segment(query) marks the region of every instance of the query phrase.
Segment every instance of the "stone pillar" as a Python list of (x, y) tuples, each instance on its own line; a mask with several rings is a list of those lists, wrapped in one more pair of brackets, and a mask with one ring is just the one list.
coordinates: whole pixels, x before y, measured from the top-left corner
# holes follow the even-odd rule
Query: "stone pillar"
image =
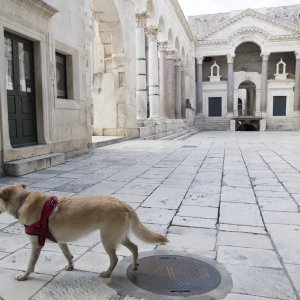
[(176, 119), (180, 119), (181, 117), (181, 109), (182, 105), (181, 104), (182, 100), (181, 98), (182, 94), (181, 87), (181, 59), (176, 59), (175, 64), (175, 115)]
[(261, 111), (262, 113), (266, 113), (267, 111), (267, 89), (268, 71), (268, 62), (269, 54), (262, 54), (262, 63), (261, 82)]
[(196, 88), (197, 102), (196, 108), (197, 114), (202, 114), (203, 112), (203, 67), (202, 63), (203, 61), (203, 57), (199, 57), (198, 59), (197, 57), (197, 64), (196, 68), (197, 76)]
[(158, 66), (158, 44), (157, 42), (158, 28), (154, 26), (150, 26), (146, 28), (146, 32), (148, 39), (149, 48), (148, 52), (149, 60), (148, 65), (149, 71), (148, 70), (149, 97), (150, 118), (156, 118), (160, 117), (160, 106), (159, 89)]
[(160, 42), (159, 45), (159, 84), (160, 104), (160, 116), (163, 117), (167, 117), (166, 111), (167, 109), (167, 96), (168, 92), (167, 87), (167, 48), (168, 42), (164, 41), (166, 42)]
[(185, 102), (186, 96), (185, 91), (186, 87), (185, 78), (185, 73), (184, 66), (181, 71), (181, 116), (182, 118), (186, 118), (186, 113)]
[(166, 113), (167, 117), (171, 119), (175, 119), (175, 75), (174, 64), (176, 52), (174, 51), (168, 51), (167, 54), (167, 92), (168, 90), (167, 96), (167, 100)]
[(300, 111), (300, 53), (295, 53), (296, 57), (295, 75), (295, 81), (294, 98), (294, 102), (293, 111), (299, 113)]
[(233, 114), (234, 93), (234, 72), (233, 68), (234, 56), (228, 55), (227, 58), (228, 70), (227, 89), (227, 114)]
[(147, 119), (147, 99), (146, 66), (145, 40), (145, 32), (146, 20), (147, 16), (146, 12), (142, 12), (144, 13), (136, 14), (136, 21), (137, 25), (136, 30), (136, 102), (137, 110), (136, 117), (138, 120), (142, 120)]

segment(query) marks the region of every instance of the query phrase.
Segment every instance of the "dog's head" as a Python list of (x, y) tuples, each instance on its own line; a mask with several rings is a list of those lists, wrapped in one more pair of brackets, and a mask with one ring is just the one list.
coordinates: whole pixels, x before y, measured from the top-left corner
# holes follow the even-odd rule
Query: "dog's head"
[(20, 203), (20, 196), (21, 198), (24, 193), (25, 188), (26, 190), (26, 185), (22, 184), (13, 184), (15, 185), (10, 185), (0, 188), (0, 212), (6, 212), (14, 215), (14, 214)]

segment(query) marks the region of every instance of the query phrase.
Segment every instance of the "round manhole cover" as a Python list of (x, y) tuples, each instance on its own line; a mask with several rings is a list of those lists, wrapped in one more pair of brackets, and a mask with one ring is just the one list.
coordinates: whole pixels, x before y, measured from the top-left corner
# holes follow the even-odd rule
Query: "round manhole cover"
[(211, 265), (203, 261), (193, 258), (175, 255), (159, 255), (146, 257), (140, 259), (140, 265), (138, 271), (133, 271), (133, 265), (131, 264), (127, 269), (127, 275), (129, 280), (139, 287), (153, 293), (161, 295), (186, 296), (199, 295), (209, 292), (217, 288), (221, 281), (221, 275), (218, 270)]

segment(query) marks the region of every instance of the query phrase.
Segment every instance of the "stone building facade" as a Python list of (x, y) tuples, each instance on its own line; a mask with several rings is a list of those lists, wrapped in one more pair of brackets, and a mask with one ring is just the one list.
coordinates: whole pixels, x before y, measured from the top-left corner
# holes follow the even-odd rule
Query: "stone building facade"
[(188, 96), (195, 104), (194, 69), (194, 40), (185, 18), (176, 0), (161, 1), (155, 0), (78, 0), (70, 1), (48, 0), (0, 0), (0, 71), (0, 100), (1, 104), (0, 165), (9, 171), (16, 160), (25, 160), (28, 165), (16, 173), (20, 174), (62, 162), (65, 154), (70, 155), (87, 151), (93, 135), (121, 135), (127, 138), (135, 138), (177, 129), (186, 126), (184, 100)]
[(300, 118), (300, 31), (299, 22), (300, 4), (286, 7), (253, 10), (237, 11), (222, 14), (197, 16), (189, 19), (190, 26), (197, 39), (196, 51), (197, 65), (197, 122), (203, 126), (208, 122), (224, 120), (220, 125), (220, 129), (243, 130), (251, 129), (258, 130), (276, 130), (280, 129), (291, 130), (299, 130)]
[(31, 167), (21, 167), (21, 174), (62, 162), (65, 156), (86, 152), (94, 135), (120, 135), (128, 139), (143, 137), (155, 138), (196, 124), (202, 129), (235, 129), (246, 124), (256, 129), (299, 129), (300, 91), (300, 29), (299, 25), (300, 5), (284, 7), (230, 12), (221, 14), (192, 17), (187, 22), (177, 0), (78, 0), (70, 1), (48, 0), (0, 0), (0, 73), (1, 130), (0, 139), (0, 166), (10, 170), (16, 161), (25, 160)]

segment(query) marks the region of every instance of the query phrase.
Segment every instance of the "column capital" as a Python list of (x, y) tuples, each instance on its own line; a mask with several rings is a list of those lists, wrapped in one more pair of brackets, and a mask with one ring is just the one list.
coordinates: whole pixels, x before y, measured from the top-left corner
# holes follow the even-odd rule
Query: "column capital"
[(153, 25), (149, 25), (151, 26), (146, 27), (145, 31), (147, 36), (150, 40), (155, 41), (157, 40), (158, 32), (159, 32), (159, 28)]
[(227, 63), (233, 63), (234, 61), (235, 55), (229, 54), (227, 54)]
[(264, 52), (263, 54), (262, 52), (260, 56), (262, 57), (263, 61), (267, 61), (269, 59), (270, 53)]
[(138, 28), (145, 28), (146, 26), (146, 21), (148, 17), (149, 19), (149, 16), (145, 10), (144, 12), (136, 13), (136, 23)]
[(182, 60), (181, 59), (177, 57), (174, 62), (175, 62), (175, 66), (182, 66)]
[(177, 57), (177, 52), (174, 50), (168, 50), (167, 53), (167, 59), (171, 59), (175, 60)]
[(168, 43), (169, 45), (168, 41), (160, 41), (162, 42), (158, 42), (159, 51), (164, 51), (165, 53), (168, 49)]
[(297, 60), (300, 59), (300, 50), (299, 52), (295, 51), (294, 54), (295, 52), (295, 57)]
[(202, 64), (204, 59), (204, 57), (202, 56), (198, 56), (200, 57), (196, 57), (197, 61), (197, 64)]

